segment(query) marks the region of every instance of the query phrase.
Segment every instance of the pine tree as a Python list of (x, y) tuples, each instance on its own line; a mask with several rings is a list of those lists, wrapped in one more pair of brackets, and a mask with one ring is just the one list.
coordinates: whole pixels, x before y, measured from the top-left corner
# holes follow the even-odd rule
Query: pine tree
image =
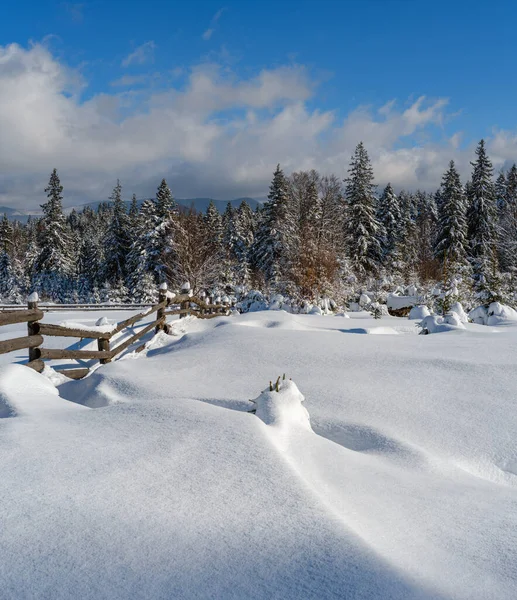
[(473, 169), (471, 187), (469, 191), (469, 206), (467, 215), (470, 256), (473, 267), (474, 277), (476, 284), (476, 289), (485, 302), (488, 302), (494, 288), (495, 276), (497, 269), (497, 260), (496, 247), (497, 243), (496, 224), (497, 217), (495, 188), (492, 179), (493, 169), (485, 149), (484, 140), (481, 140), (476, 150), (477, 160), (472, 163)]
[(125, 281), (127, 273), (126, 263), (130, 247), (129, 219), (125, 205), (122, 199), (122, 188), (119, 180), (110, 197), (113, 204), (113, 210), (111, 220), (107, 234), (104, 270), (104, 276), (107, 282), (113, 287), (120, 288)]
[(498, 245), (500, 267), (503, 272), (510, 273), (513, 279), (517, 274), (517, 167), (514, 163), (507, 174), (505, 189), (505, 193), (503, 209), (499, 212), (499, 247)]
[(157, 227), (155, 234), (156, 246), (154, 250), (152, 259), (154, 263), (152, 267), (156, 281), (159, 283), (167, 280), (167, 275), (171, 268), (174, 258), (172, 250), (175, 225), (178, 214), (178, 208), (170, 189), (165, 179), (162, 179), (157, 191), (155, 200)]
[(223, 237), (223, 219), (213, 201), (211, 200), (207, 208), (204, 220), (205, 221), (205, 225), (208, 243), (212, 246), (214, 253), (218, 252), (220, 249)]
[(346, 225), (346, 240), (351, 261), (357, 275), (362, 276), (375, 273), (379, 268), (381, 257), (381, 246), (379, 241), (380, 225), (375, 215), (376, 210), (375, 187), (373, 183), (373, 170), (366, 149), (361, 141), (356, 148), (348, 171), (350, 176), (345, 180), (346, 184), (345, 193), (349, 208), (348, 219)]
[(71, 256), (72, 251), (70, 237), (62, 207), (62, 194), (63, 190), (56, 169), (54, 169), (50, 177), (49, 184), (45, 190), (49, 200), (41, 206), (43, 210), (43, 217), (40, 222), (38, 239), (39, 253), (35, 261), (33, 287), (44, 297), (58, 301), (62, 300), (68, 291), (68, 278), (73, 272), (73, 266)]
[(377, 215), (378, 220), (383, 228), (382, 233), (381, 248), (383, 263), (386, 264), (388, 259), (392, 259), (396, 247), (399, 240), (399, 235), (401, 216), (401, 212), (398, 199), (392, 187), (391, 183), (388, 183), (379, 199)]
[(455, 166), (454, 161), (450, 161), (449, 168), (443, 176), (440, 192), (441, 206), (439, 217), (437, 237), (435, 247), (435, 256), (442, 264), (447, 261), (449, 270), (456, 272), (460, 266), (465, 264), (467, 257), (467, 233), (466, 210), (466, 201), (459, 174)]
[(264, 204), (261, 214), (253, 250), (253, 267), (263, 275), (266, 284), (279, 291), (283, 291), (288, 285), (290, 262), (290, 256), (294, 235), (294, 226), (288, 190), (288, 184), (282, 169), (277, 165), (270, 188), (268, 199)]

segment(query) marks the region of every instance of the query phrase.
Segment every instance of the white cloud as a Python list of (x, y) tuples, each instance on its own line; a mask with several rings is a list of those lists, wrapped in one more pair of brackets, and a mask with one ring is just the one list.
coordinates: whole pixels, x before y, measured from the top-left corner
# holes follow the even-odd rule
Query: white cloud
[(202, 35), (202, 39), (206, 41), (210, 40), (216, 29), (216, 26), (220, 18), (227, 8), (223, 7), (223, 8), (219, 9), (212, 18), (209, 28), (204, 31)]
[[(341, 120), (334, 111), (313, 109), (315, 85), (302, 66), (287, 66), (266, 70), (242, 80), (212, 64), (190, 69), (185, 87), (171, 87), (157, 94), (145, 88), (117, 90), (96, 95), (84, 103), (78, 94), (84, 83), (40, 44), (25, 49), (13, 44), (0, 50), (0, 204), (32, 208), (45, 200), (43, 191), (52, 168), (57, 167), (65, 189), (65, 205), (107, 198), (117, 178), (121, 178), (127, 198), (134, 191), (140, 196), (152, 195), (162, 177), (166, 177), (177, 197), (210, 196), (221, 198), (266, 194), (273, 169), (279, 161), (287, 171), (315, 168), (344, 177), (355, 145), (363, 139), (372, 159), (377, 181), (381, 186), (390, 181), (397, 187), (436, 189), (449, 160), (454, 158), (465, 177), (469, 173), (474, 146), (462, 147), (460, 131), (446, 136), (441, 125), (448, 117), (446, 100), (419, 98), (400, 107), (394, 100), (380, 109), (360, 106)], [(517, 132), (494, 130), (487, 142), (495, 168), (510, 164), (517, 155)], [(433, 132), (443, 139), (415, 145), (415, 139)]]
[(124, 67), (128, 67), (132, 65), (142, 65), (153, 61), (154, 55), (154, 51), (156, 47), (155, 43), (152, 41), (148, 41), (139, 46), (122, 61), (121, 65)]

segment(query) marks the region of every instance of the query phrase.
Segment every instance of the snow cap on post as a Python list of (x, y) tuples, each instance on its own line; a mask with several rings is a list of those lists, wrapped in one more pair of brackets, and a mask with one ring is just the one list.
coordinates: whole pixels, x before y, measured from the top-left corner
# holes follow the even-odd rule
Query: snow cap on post
[(164, 282), (160, 284), (159, 289), (163, 291), (166, 291), (168, 288), (168, 286), (166, 282)]
[(202, 290), (199, 295), (201, 298), (205, 298), (206, 296), (206, 292), (203, 290)]
[(182, 284), (181, 289), (183, 291), (189, 291), (190, 289), (190, 283), (187, 281)]
[(222, 299), (222, 303), (224, 304), (228, 304), (230, 303), (230, 299), (226, 294)]
[(37, 292), (32, 292), (29, 296), (27, 300), (29, 302), (37, 302), (39, 301), (39, 297)]

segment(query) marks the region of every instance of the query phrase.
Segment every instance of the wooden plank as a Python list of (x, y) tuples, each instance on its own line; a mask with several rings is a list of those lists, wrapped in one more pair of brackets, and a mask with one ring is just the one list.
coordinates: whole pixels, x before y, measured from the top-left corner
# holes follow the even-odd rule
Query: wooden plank
[(15, 338), (10, 340), (0, 341), (0, 354), (2, 354), (22, 349), (29, 348), (34, 348), (41, 345), (43, 342), (43, 337), (40, 335), (33, 335), (29, 336)]
[(132, 344), (143, 336), (157, 326), (162, 319), (157, 319), (157, 320), (151, 323), (139, 332), (115, 348), (111, 352), (111, 356), (113, 357), (127, 348)]
[(84, 330), (77, 328), (68, 328), (57, 325), (40, 323), (40, 333), (44, 335), (62, 337), (70, 337), (88, 339), (109, 339), (113, 332), (104, 332)]
[(35, 360), (29, 362), (24, 365), (30, 368), (31, 368), (40, 373), (44, 370), (45, 365), (43, 361), (39, 359), (35, 359)]
[(59, 349), (50, 349), (40, 348), (40, 354), (41, 358), (48, 359), (103, 359), (111, 357), (111, 351), (105, 351), (81, 350)]
[(4, 311), (0, 312), (0, 326), (31, 321), (38, 321), (43, 318), (44, 314), (41, 310), (37, 309), (33, 309), (29, 310), (14, 310)]
[(91, 370), (87, 368), (79, 368), (77, 369), (66, 369), (56, 370), (56, 372), (62, 374), (71, 379), (81, 379), (87, 375)]
[(127, 327), (139, 321), (149, 315), (153, 313), (166, 306), (166, 301), (163, 301), (149, 308), (148, 310), (133, 316), (119, 323), (115, 329), (111, 333), (111, 337), (117, 333), (118, 333)]

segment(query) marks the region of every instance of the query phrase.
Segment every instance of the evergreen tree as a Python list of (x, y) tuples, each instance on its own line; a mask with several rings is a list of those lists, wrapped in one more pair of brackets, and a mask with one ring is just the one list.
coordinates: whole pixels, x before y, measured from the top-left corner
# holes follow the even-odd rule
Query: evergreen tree
[(104, 278), (111, 285), (120, 288), (125, 280), (127, 273), (126, 263), (130, 247), (130, 242), (129, 219), (125, 205), (122, 199), (122, 188), (119, 180), (110, 197), (113, 204), (113, 209), (111, 220), (107, 234), (106, 245), (104, 269)]
[(158, 188), (155, 201), (155, 211), (157, 222), (157, 227), (154, 236), (156, 241), (156, 245), (153, 251), (153, 262), (152, 269), (155, 279), (158, 283), (166, 281), (168, 271), (170, 271), (174, 258), (172, 250), (175, 225), (178, 214), (178, 208), (170, 189), (165, 179), (163, 179)]
[(481, 294), (485, 301), (489, 301), (490, 294), (489, 289), (493, 290), (493, 284), (497, 267), (497, 261), (496, 246), (497, 242), (496, 227), (496, 198), (494, 185), (492, 179), (493, 169), (485, 148), (484, 140), (481, 140), (476, 150), (477, 160), (472, 163), (473, 169), (471, 187), (469, 191), (469, 206), (467, 215), (470, 256), (472, 262), (477, 291)]
[(290, 264), (290, 250), (294, 235), (294, 226), (288, 190), (288, 184), (282, 169), (277, 165), (270, 188), (268, 199), (264, 204), (261, 214), (253, 250), (253, 266), (263, 276), (266, 283), (279, 291), (283, 291), (288, 284)]
[(350, 176), (345, 180), (346, 184), (345, 193), (349, 208), (348, 217), (346, 225), (346, 240), (352, 265), (357, 275), (362, 276), (375, 273), (379, 268), (381, 257), (381, 246), (379, 241), (380, 225), (375, 214), (376, 210), (375, 187), (373, 183), (373, 170), (366, 149), (361, 141), (356, 148), (348, 171)]
[(71, 256), (72, 252), (70, 238), (62, 208), (62, 194), (63, 190), (56, 169), (54, 169), (50, 177), (49, 184), (45, 190), (47, 194), (48, 201), (41, 206), (43, 210), (43, 217), (40, 222), (38, 239), (39, 253), (35, 261), (33, 286), (43, 298), (47, 297), (52, 300), (63, 300), (68, 290), (68, 278), (73, 272), (73, 266)]
[(466, 210), (466, 201), (459, 174), (455, 166), (454, 161), (450, 161), (449, 168), (443, 176), (440, 192), (441, 206), (439, 217), (437, 237), (435, 247), (435, 256), (442, 264), (447, 261), (449, 271), (457, 272), (458, 268), (466, 263), (467, 253), (467, 233)]
[(502, 271), (511, 274), (513, 279), (517, 274), (517, 167), (514, 163), (507, 174), (505, 189), (504, 208), (500, 211), (499, 226), (499, 244), (498, 246), (500, 267)]
[(401, 216), (401, 212), (398, 199), (392, 187), (391, 182), (387, 184), (379, 200), (377, 215), (378, 220), (382, 226), (382, 232), (381, 249), (383, 264), (392, 258), (399, 239), (399, 235)]

